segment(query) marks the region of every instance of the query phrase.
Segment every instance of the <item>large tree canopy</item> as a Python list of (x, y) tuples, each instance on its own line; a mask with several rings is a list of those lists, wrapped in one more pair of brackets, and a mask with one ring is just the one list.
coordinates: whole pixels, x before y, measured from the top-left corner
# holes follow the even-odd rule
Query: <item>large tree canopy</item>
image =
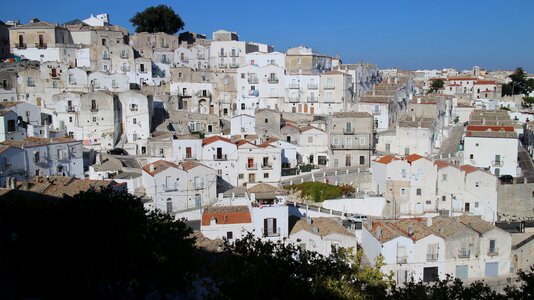
[(518, 67), (513, 74), (510, 75), (511, 82), (503, 85), (502, 90), (502, 95), (518, 95), (520, 94), (527, 95), (532, 92), (533, 88), (534, 88), (534, 84), (533, 80), (527, 80), (527, 75), (525, 71), (520, 67)]
[(174, 34), (183, 28), (185, 25), (181, 18), (171, 7), (164, 5), (147, 7), (144, 11), (136, 13), (129, 21), (135, 26), (135, 32), (164, 32), (170, 34)]

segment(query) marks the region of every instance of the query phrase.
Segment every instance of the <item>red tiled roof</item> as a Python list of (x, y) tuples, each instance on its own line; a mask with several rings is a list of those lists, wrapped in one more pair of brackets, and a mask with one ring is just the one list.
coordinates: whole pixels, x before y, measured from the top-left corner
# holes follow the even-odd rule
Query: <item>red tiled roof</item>
[(212, 137), (204, 138), (202, 143), (203, 145), (207, 145), (218, 141), (223, 141), (228, 143), (232, 143), (233, 142), (229, 139), (219, 136), (210, 136)]
[(387, 155), (375, 160), (375, 161), (379, 163), (385, 164), (389, 164), (390, 162), (394, 160), (398, 160), (399, 159), (391, 155)]
[(410, 163), (411, 163), (419, 159), (423, 158), (423, 157), (417, 154), (413, 154), (406, 156), (405, 159), (407, 161)]
[(187, 171), (194, 168), (198, 166), (203, 166), (202, 164), (194, 161), (183, 161), (185, 162), (181, 162), (180, 165), (183, 170)]
[(469, 81), (473, 80), (477, 80), (477, 78), (467, 77), (452, 77), (448, 78), (448, 81), (453, 81), (464, 80)]
[(202, 226), (209, 226), (212, 218), (215, 218), (217, 225), (226, 224), (237, 224), (252, 223), (250, 211), (239, 211), (237, 212), (204, 212), (202, 215)]
[[(145, 165), (142, 169), (150, 175), (153, 176), (167, 169), (172, 167), (175, 168), (179, 168), (179, 166), (169, 161), (162, 160), (158, 160), (158, 161)], [(150, 166), (153, 164), (154, 168), (153, 172), (150, 171)]]
[(444, 168), (450, 166), (450, 164), (448, 162), (439, 160), (434, 162), (438, 169)]
[(466, 131), (500, 131), (513, 132), (515, 131), (513, 126), (508, 126), (496, 125), (492, 126), (486, 125), (468, 125), (466, 129)]
[(471, 165), (466, 165), (468, 164), (460, 166), (460, 168), (461, 170), (466, 172), (466, 174), (467, 174), (480, 170), (476, 167)]
[(485, 85), (496, 84), (496, 81), (492, 80), (478, 80), (474, 83), (480, 85)]

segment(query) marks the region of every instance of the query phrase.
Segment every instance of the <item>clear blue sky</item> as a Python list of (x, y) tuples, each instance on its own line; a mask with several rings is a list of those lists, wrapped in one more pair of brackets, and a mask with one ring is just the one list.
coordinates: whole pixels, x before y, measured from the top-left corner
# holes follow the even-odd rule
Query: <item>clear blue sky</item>
[(238, 32), (241, 40), (262, 42), (273, 45), (276, 50), (284, 51), (289, 47), (300, 45), (310, 46), (320, 52), (332, 55), (339, 54), (346, 63), (365, 61), (378, 64), (381, 68), (396, 67), (408, 69), (453, 67), (464, 69), (477, 65), (491, 69), (512, 69), (519, 66), (534, 74), (534, 0), (454, 0), (440, 1), (398, 0), (374, 0), (370, 1), (348, 0), (331, 0), (327, 1), (301, 0), (239, 1), (232, 0), (204, 1), (93, 0), (20, 0), (2, 2), (0, 12), (0, 20), (20, 19), (25, 24), (32, 16), (46, 21), (62, 23), (76, 18), (83, 19), (92, 14), (109, 12), (112, 23), (133, 30), (128, 18), (151, 5), (164, 4), (172, 6), (185, 22), (185, 30), (208, 34), (218, 29), (225, 29)]

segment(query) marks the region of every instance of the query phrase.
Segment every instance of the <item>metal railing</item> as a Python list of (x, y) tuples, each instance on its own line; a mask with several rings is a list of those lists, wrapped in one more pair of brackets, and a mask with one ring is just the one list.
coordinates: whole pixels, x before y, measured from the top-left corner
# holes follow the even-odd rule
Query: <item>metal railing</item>
[(297, 83), (290, 83), (289, 86), (290, 89), (299, 89), (299, 84)]
[(405, 255), (403, 256), (397, 256), (396, 258), (396, 262), (401, 264), (403, 263), (407, 263), (407, 256)]
[(138, 111), (138, 105), (137, 104), (133, 104), (131, 105), (130, 106), (130, 110), (133, 111)]
[(41, 49), (45, 49), (47, 48), (47, 44), (45, 43), (35, 43), (35, 48)]
[(272, 169), (272, 167), (273, 169), (272, 164), (268, 163), (267, 164), (263, 164), (261, 165), (262, 169)]
[(257, 165), (256, 163), (252, 163), (252, 164), (247, 163), (246, 165), (245, 163), (245, 168), (248, 170), (257, 170)]
[(232, 62), (230, 65), (230, 68), (238, 68), (239, 66), (240, 65), (236, 62)]
[(259, 80), (257, 77), (249, 77), (248, 79), (248, 83), (251, 84), (258, 84)]
[(72, 106), (67, 106), (66, 109), (66, 111), (70, 113), (75, 112), (75, 108)]
[(324, 89), (335, 89), (335, 85), (332, 84), (328, 84), (324, 86)]
[(498, 256), (499, 254), (498, 249), (496, 248), (492, 249), (490, 249), (489, 248), (488, 253), (487, 255), (491, 257), (494, 256)]
[(277, 84), (279, 83), (279, 79), (277, 78), (268, 78), (268, 83), (271, 84)]
[(226, 68), (227, 66), (227, 64), (225, 63), (219, 63), (219, 68)]
[(216, 160), (223, 161), (227, 160), (227, 154), (222, 154), (220, 155), (213, 155), (213, 160)]
[(204, 189), (204, 185), (203, 183), (201, 184), (195, 184), (194, 187), (195, 190), (199, 190)]
[(226, 57), (227, 55), (227, 53), (225, 52), (218, 52), (219, 57)]
[(438, 253), (427, 253), (427, 261), (437, 261), (438, 257)]
[(94, 106), (90, 108), (90, 111), (93, 112), (98, 112), (98, 107), (96, 106)]
[(318, 84), (315, 83), (311, 84), (313, 83), (308, 83), (307, 86), (307, 88), (311, 90), (315, 90), (318, 89)]
[(344, 134), (353, 135), (355, 133), (355, 129), (353, 128), (344, 128), (343, 131)]
[(21, 43), (16, 43), (15, 46), (15, 48), (20, 49), (25, 49), (27, 48), (27, 44), (25, 43), (19, 44)]
[(372, 113), (374, 115), (380, 115), (381, 113), (381, 111), (379, 110), (373, 110)]
[(470, 256), (470, 249), (461, 248), (460, 250), (459, 248), (458, 254), (458, 258), (469, 258)]
[(231, 52), (230, 53), (230, 57), (238, 57), (239, 56), (237, 52), (238, 51), (233, 51)]
[(289, 98), (289, 102), (299, 102), (300, 98), (301, 97), (295, 96), (290, 96)]
[(264, 228), (262, 228), (262, 235), (265, 237), (276, 237), (280, 236), (280, 227), (276, 227), (278, 228), (267, 228), (267, 230)]
[(501, 166), (503, 165), (503, 161), (501, 160), (495, 160), (497, 161), (492, 161), (492, 166)]

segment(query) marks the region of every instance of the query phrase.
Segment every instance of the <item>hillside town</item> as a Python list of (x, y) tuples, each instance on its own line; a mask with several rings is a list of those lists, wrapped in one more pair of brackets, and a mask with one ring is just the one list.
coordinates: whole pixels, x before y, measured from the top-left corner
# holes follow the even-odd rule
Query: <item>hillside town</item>
[[(241, 40), (238, 33), (222, 29), (209, 34), (182, 32), (175, 35), (162, 32), (133, 32), (112, 22), (110, 15), (104, 13), (59, 24), (54, 20), (0, 21), (0, 195), (9, 195), (12, 191), (61, 198), (100, 188), (125, 192), (139, 198), (147, 211), (161, 211), (176, 220), (184, 220), (213, 252), (221, 252), (224, 241), (233, 242), (250, 234), (263, 240), (286, 243), (327, 256), (340, 248), (362, 251), (366, 264), (377, 265), (400, 286), (410, 280), (431, 282), (449, 275), (469, 283), (483, 278), (498, 289), (534, 263), (534, 112), (525, 99), (534, 96), (532, 89), (522, 94), (504, 95), (503, 86), (514, 86), (512, 77), (518, 70), (491, 70), (476, 66), (471, 69), (410, 70), (384, 69), (372, 63), (344, 63), (341, 56), (325, 54), (298, 44), (284, 51), (262, 42)], [(343, 190), (335, 196), (329, 196), (326, 189)], [(525, 79), (534, 79), (534, 74), (524, 73)]]

